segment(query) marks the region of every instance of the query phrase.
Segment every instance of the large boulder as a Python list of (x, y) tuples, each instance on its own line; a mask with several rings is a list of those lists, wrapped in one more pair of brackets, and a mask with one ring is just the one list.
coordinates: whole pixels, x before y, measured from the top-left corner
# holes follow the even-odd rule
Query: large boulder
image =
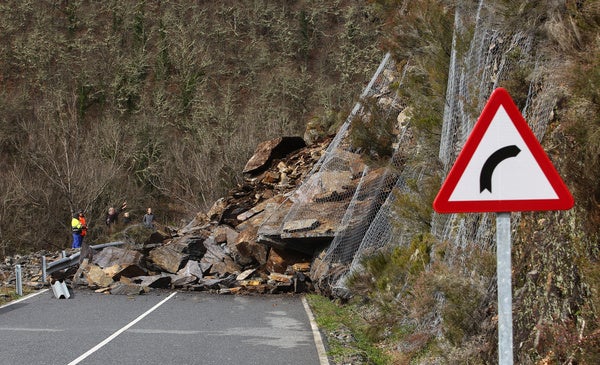
[(258, 227), (251, 227), (246, 230), (240, 233), (237, 238), (235, 242), (235, 246), (237, 250), (241, 256), (249, 259), (261, 265), (265, 264), (267, 260), (268, 249), (267, 246), (257, 242), (257, 237)]
[(92, 263), (102, 268), (113, 266), (117, 264), (125, 266), (130, 264), (141, 266), (143, 255), (138, 251), (133, 250), (124, 248), (116, 247), (109, 246), (95, 253), (92, 260)]
[(188, 259), (189, 255), (181, 252), (176, 245), (165, 245), (156, 248), (150, 251), (149, 256), (150, 260), (157, 266), (164, 271), (171, 273), (176, 273), (180, 268), (184, 266)]
[(300, 137), (280, 137), (267, 141), (261, 142), (255, 150), (254, 154), (247, 163), (243, 170), (243, 174), (256, 174), (266, 170), (269, 166), (272, 160), (276, 159), (280, 159), (297, 150), (306, 146), (305, 141)]

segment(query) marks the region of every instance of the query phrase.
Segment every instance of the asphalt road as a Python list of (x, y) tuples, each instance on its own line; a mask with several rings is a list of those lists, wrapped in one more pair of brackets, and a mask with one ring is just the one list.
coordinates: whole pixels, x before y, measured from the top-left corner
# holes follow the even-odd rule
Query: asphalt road
[(254, 364), (259, 365), (280, 364), (325, 364), (318, 334), (311, 326), (309, 317), (301, 296), (233, 296), (199, 293), (164, 291), (135, 296), (104, 295), (85, 290), (75, 291), (70, 299), (56, 299), (50, 290), (0, 308), (0, 364), (60, 364), (65, 365), (88, 364), (170, 364)]

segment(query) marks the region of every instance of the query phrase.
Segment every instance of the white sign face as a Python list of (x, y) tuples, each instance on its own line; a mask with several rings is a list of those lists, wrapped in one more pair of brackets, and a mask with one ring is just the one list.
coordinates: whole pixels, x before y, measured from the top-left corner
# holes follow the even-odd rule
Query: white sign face
[[(449, 201), (483, 201), (539, 199), (558, 199), (557, 195), (549, 181), (511, 120), (504, 107), (500, 105), (487, 130), (466, 167), (454, 190), (449, 197)], [(487, 188), (482, 188), (482, 175), (486, 171), (491, 174), (491, 184), (487, 184)], [(501, 156), (495, 159), (497, 163), (489, 162), (494, 154)], [(502, 153), (503, 149), (510, 152)]]
[(491, 95), (475, 125), (433, 202), (434, 209), (440, 213), (505, 212), (518, 211), (557, 210), (569, 209), (575, 204), (572, 196), (540, 144), (506, 90), (498, 87)]

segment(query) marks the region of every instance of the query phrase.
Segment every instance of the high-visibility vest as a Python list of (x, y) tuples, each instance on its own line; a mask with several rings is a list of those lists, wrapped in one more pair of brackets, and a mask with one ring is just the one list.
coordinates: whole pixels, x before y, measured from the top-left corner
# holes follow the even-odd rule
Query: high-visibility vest
[(80, 232), (82, 228), (82, 225), (80, 221), (76, 218), (72, 218), (71, 224), (73, 233), (74, 232)]
[(86, 223), (86, 221), (84, 216), (80, 216), (78, 219), (80, 222), (82, 226), (82, 228), (81, 235), (84, 236), (86, 235), (87, 231), (86, 227), (85, 229)]

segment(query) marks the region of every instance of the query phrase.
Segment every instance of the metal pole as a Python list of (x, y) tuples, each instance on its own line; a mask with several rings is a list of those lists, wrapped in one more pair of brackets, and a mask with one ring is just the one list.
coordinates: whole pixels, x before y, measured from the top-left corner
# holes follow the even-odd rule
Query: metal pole
[(510, 213), (497, 213), (496, 217), (497, 241), (497, 274), (498, 296), (498, 330), (499, 340), (498, 344), (499, 360), (499, 365), (513, 365), (513, 338), (512, 315), (512, 291), (511, 248)]
[(17, 295), (21, 296), (23, 295), (22, 286), (22, 278), (21, 265), (17, 264), (15, 268), (16, 282), (16, 289)]
[(47, 279), (47, 275), (46, 268), (47, 265), (46, 256), (42, 256), (42, 280), (43, 284), (45, 284)]

